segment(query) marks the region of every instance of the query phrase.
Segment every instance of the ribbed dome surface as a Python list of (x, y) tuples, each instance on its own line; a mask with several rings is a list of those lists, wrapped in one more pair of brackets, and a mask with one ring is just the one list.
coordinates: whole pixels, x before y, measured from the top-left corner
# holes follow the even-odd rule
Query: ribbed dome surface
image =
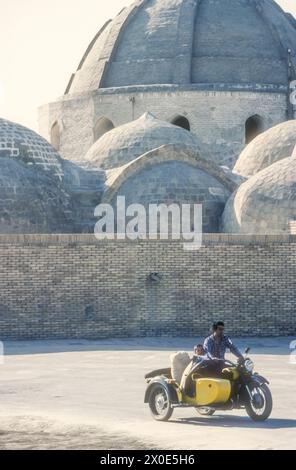
[(286, 85), (288, 80), (287, 67), (288, 60), (287, 53), (289, 47), (292, 51), (292, 62), (295, 68), (295, 57), (296, 31), (294, 19), (283, 11), (274, 0), (139, 0), (123, 10), (113, 21), (109, 21), (98, 33), (88, 48), (76, 72), (71, 78), (66, 93), (78, 93), (102, 88), (165, 84), (219, 84)]

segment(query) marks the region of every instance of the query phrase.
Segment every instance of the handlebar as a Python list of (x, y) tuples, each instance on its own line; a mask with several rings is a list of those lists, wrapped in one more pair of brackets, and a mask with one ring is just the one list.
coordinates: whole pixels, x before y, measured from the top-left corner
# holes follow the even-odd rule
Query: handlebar
[(236, 364), (228, 360), (226, 360), (224, 361), (225, 365), (228, 365), (232, 367), (237, 367), (238, 364), (236, 362)]

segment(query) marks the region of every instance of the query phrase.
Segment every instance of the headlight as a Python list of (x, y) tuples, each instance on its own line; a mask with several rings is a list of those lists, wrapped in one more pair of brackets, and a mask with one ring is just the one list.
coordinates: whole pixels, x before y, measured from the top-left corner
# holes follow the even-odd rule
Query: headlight
[(252, 360), (248, 359), (247, 359), (244, 364), (245, 368), (248, 372), (252, 373), (254, 369), (254, 364)]

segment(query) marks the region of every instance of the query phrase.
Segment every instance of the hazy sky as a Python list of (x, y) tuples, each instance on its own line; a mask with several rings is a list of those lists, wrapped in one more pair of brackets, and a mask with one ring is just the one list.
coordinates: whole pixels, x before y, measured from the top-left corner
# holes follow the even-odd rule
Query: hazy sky
[[(52, 101), (63, 94), (72, 72), (76, 70), (78, 64), (88, 45), (106, 19), (113, 17), (125, 6), (131, 3), (131, 0), (0, 0), (0, 116), (20, 123), (37, 130), (37, 106)], [(279, 4), (285, 9), (292, 12), (296, 17), (296, 0), (278, 0)]]

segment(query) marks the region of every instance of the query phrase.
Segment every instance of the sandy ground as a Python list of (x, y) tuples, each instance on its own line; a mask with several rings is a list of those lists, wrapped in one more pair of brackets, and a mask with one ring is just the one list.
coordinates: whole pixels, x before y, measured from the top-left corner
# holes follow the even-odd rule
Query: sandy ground
[(132, 450), (156, 449), (153, 444), (121, 434), (109, 433), (105, 431), (97, 426), (87, 426), (83, 424), (69, 424), (62, 422), (38, 417), (26, 416), (16, 416), (12, 417), (1, 417), (0, 434), (0, 450), (17, 450), (21, 449), (26, 450), (74, 450), (78, 449), (83, 450)]
[(241, 348), (252, 346), (251, 356), (256, 363), (256, 370), (268, 378), (274, 398), (274, 410), (271, 418), (266, 423), (254, 423), (242, 411), (220, 412), (209, 418), (197, 415), (194, 409), (176, 410), (170, 422), (160, 423), (153, 421), (143, 399), (146, 384), (143, 378), (145, 373), (156, 368), (169, 366), (169, 353), (178, 350), (191, 350), (191, 346), (198, 341), (194, 339), (151, 339), (120, 341), (94, 341), (12, 342), (5, 343), (4, 364), (0, 365), (0, 449), (183, 449), (296, 449), (296, 365), (289, 362), (289, 345), (293, 338), (265, 339), (241, 339), (236, 341)]

